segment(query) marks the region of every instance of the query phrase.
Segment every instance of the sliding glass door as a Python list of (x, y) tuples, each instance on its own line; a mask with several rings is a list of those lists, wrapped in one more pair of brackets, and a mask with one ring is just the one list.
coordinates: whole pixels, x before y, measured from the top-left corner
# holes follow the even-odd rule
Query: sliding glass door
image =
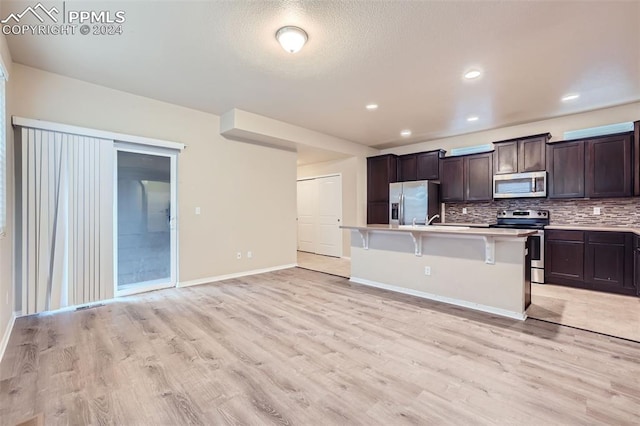
[(139, 149), (116, 144), (116, 196), (117, 204), (114, 209), (116, 220), (116, 295), (126, 295), (156, 289), (176, 286), (177, 245), (176, 230), (176, 172), (177, 156), (176, 152), (160, 149)]

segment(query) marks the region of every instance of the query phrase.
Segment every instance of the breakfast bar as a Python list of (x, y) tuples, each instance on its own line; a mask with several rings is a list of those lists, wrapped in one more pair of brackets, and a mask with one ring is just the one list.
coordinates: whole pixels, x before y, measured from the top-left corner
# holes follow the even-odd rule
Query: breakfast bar
[(365, 225), (341, 227), (351, 231), (351, 281), (355, 283), (389, 290), (521, 320), (526, 319), (526, 309), (530, 302), (530, 262), (527, 252), (527, 239), (535, 231), (518, 229), (473, 228), (464, 226), (413, 226)]

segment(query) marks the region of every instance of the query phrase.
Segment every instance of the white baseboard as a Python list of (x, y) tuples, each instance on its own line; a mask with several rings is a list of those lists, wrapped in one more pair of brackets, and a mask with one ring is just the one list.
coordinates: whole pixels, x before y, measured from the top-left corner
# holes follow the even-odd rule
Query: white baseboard
[(387, 290), (418, 297), (430, 300), (437, 301), (462, 307), (493, 314), (518, 320), (524, 321), (527, 317), (526, 313), (521, 313), (502, 309), (458, 299), (441, 296), (387, 284), (356, 277), (351, 277), (350, 282), (363, 285)]
[(210, 283), (224, 280), (259, 274), (292, 268), (297, 266), (297, 264), (293, 263), (289, 264), (266, 268), (247, 271), (229, 274), (210, 277), (187, 281), (179, 282), (177, 286), (179, 288), (192, 286)]
[(4, 356), (15, 322), (17, 316), (15, 312), (12, 315), (6, 328), (1, 342), (0, 343), (0, 363)]

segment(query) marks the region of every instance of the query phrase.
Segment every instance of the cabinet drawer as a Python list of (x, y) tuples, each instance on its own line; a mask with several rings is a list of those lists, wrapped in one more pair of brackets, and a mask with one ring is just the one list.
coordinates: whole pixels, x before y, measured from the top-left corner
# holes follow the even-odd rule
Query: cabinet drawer
[(625, 233), (619, 232), (603, 232), (591, 231), (587, 233), (587, 242), (590, 243), (613, 244), (616, 245), (625, 245)]
[(545, 230), (545, 236), (546, 240), (556, 240), (571, 241), (584, 242), (584, 231), (562, 230)]

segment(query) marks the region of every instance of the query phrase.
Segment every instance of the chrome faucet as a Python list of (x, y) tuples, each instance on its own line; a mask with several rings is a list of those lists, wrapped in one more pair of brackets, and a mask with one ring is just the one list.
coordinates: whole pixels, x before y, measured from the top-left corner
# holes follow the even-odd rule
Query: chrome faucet
[(414, 217), (412, 221), (412, 226), (415, 227), (416, 225), (416, 218)]
[[(432, 225), (431, 224), (435, 219), (440, 217), (439, 214), (435, 214), (435, 215), (431, 217), (431, 218), (427, 220), (426, 224), (428, 225)], [(428, 219), (428, 214), (427, 217)]]

